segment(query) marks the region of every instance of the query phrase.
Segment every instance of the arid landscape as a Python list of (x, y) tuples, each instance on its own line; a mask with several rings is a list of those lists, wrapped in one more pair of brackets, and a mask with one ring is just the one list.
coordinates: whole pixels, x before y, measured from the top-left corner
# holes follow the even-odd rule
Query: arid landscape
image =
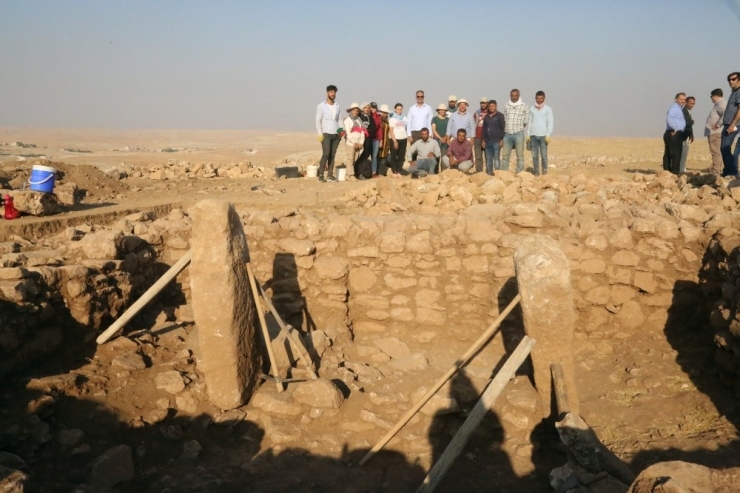
[[(497, 370), (524, 335), (522, 310), (515, 309), (486, 347), (367, 465), (357, 466), (367, 451), (500, 314), (518, 292), (513, 255), (524, 237), (537, 234), (555, 239), (569, 261), (576, 317), (572, 349), (580, 414), (604, 444), (636, 474), (661, 461), (685, 461), (713, 468), (714, 491), (740, 491), (740, 331), (738, 246), (740, 181), (707, 176), (709, 153), (705, 139), (692, 144), (685, 177), (662, 173), (662, 139), (552, 138), (548, 176), (506, 173), (464, 175), (454, 170), (417, 180), (408, 177), (326, 183), (307, 178), (276, 178), (276, 166), (312, 166), (321, 155), (314, 134), (259, 131), (0, 129), (0, 187), (23, 190), (33, 164), (53, 165), (59, 171), (57, 185), (72, 197), (53, 214), (0, 221), (0, 473), (38, 492), (291, 492), (295, 491), (414, 492), (446, 447)], [(283, 377), (298, 380), (280, 394), (271, 380), (263, 380), (247, 404), (227, 411), (209, 403), (187, 269), (115, 338), (99, 347), (94, 339), (190, 248), (193, 205), (207, 198), (233, 202), (245, 232), (256, 277), (265, 287), (280, 317), (296, 328), (325, 387), (307, 391), (306, 360), (290, 351), (271, 314), (267, 318)], [(543, 411), (528, 362), (506, 387), (436, 491), (628, 491), (578, 483), (568, 486), (549, 477), (570, 459), (552, 422), (542, 420)], [(347, 162), (347, 152), (340, 146), (338, 163)]]

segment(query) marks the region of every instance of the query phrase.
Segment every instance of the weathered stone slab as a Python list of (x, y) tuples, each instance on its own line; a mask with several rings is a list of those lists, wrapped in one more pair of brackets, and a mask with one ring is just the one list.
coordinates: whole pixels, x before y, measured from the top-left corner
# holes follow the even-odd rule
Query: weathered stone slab
[(255, 299), (250, 287), (245, 264), (250, 261), (248, 247), (240, 219), (232, 204), (217, 200), (206, 200), (197, 203), (192, 209), (193, 226), (191, 239), (192, 259), (190, 270), (190, 279), (194, 317), (197, 326), (201, 360), (200, 369), (204, 372), (209, 400), (215, 405), (225, 410), (236, 408), (246, 403), (256, 387), (260, 366), (260, 355), (256, 338), (257, 322)]
[(32, 191), (25, 191), (15, 190), (6, 192), (13, 198), (15, 208), (22, 213), (38, 216), (44, 216), (56, 214), (61, 211), (61, 206), (55, 194)]
[(561, 363), (564, 370), (571, 410), (574, 414), (578, 415), (578, 402), (574, 374), (572, 355), (573, 334), (575, 319), (569, 261), (554, 239), (540, 235), (531, 235), (523, 238), (514, 255), (514, 260), (517, 282), (522, 299), (520, 303), (524, 318), (525, 333), (538, 342), (531, 354), (534, 370), (534, 377), (537, 390), (544, 405), (543, 410), (546, 418), (550, 415), (555, 403), (551, 401), (551, 375), (550, 364)]

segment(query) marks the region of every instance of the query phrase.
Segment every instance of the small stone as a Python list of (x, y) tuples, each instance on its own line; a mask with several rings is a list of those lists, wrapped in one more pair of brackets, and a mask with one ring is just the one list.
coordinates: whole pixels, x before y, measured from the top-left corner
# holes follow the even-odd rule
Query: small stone
[(321, 256), (316, 259), (313, 264), (313, 268), (320, 279), (331, 280), (337, 280), (347, 276), (349, 269), (349, 264), (346, 258), (337, 256)]
[(61, 445), (65, 446), (72, 447), (78, 444), (80, 440), (84, 437), (84, 432), (79, 429), (69, 429), (65, 430), (60, 430), (57, 435), (57, 440)]
[(107, 450), (92, 463), (90, 476), (87, 481), (93, 486), (105, 488), (110, 488), (119, 483), (133, 478), (135, 473), (132, 456), (132, 452), (131, 448), (125, 445), (120, 445)]
[(291, 395), (287, 393), (276, 394), (274, 387), (270, 390), (267, 385), (262, 385), (254, 394), (250, 402), (252, 406), (271, 414), (286, 416), (296, 416), (304, 413), (303, 408), (298, 404), (294, 402)]
[(374, 343), (379, 349), (393, 358), (402, 358), (410, 355), (411, 353), (410, 349), (405, 343), (394, 337), (389, 337), (375, 340)]
[(142, 356), (135, 352), (130, 352), (125, 354), (118, 356), (114, 358), (111, 364), (112, 366), (131, 371), (144, 369), (146, 368), (146, 364)]
[(177, 394), (185, 389), (185, 383), (179, 372), (174, 370), (158, 374), (155, 378), (155, 385), (157, 389), (161, 389), (171, 394)]
[(194, 414), (197, 412), (198, 406), (196, 401), (190, 392), (182, 392), (181, 394), (176, 396), (175, 399), (177, 409), (185, 412), (190, 414)]
[(197, 459), (202, 449), (202, 447), (197, 440), (191, 440), (183, 443), (183, 451), (181, 455), (181, 459), (193, 461)]
[(293, 393), (293, 398), (298, 402), (315, 408), (338, 409), (344, 400), (343, 394), (331, 381), (324, 379), (318, 379), (297, 384), (295, 391)]
[(152, 411), (151, 411), (143, 416), (142, 419), (146, 424), (153, 425), (159, 423), (163, 421), (168, 417), (169, 413), (168, 409), (157, 409)]

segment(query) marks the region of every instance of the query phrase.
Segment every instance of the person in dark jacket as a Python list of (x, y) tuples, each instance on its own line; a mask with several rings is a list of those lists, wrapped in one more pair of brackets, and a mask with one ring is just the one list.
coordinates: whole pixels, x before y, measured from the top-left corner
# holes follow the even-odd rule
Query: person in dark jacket
[(500, 156), (500, 150), (503, 144), (503, 139), (505, 131), (505, 119), (504, 114), (497, 111), (497, 103), (494, 99), (488, 102), (487, 112), (484, 117), (482, 128), (482, 144), (485, 149), (486, 161), (486, 173), (493, 176), (493, 169), (500, 170), (501, 165)]
[(683, 136), (682, 152), (680, 160), (679, 173), (685, 173), (686, 169), (686, 165), (690, 144), (694, 142), (693, 127), (694, 122), (691, 113), (691, 111), (695, 105), (695, 97), (689, 95), (686, 99), (686, 103), (682, 110), (686, 123), (686, 124)]

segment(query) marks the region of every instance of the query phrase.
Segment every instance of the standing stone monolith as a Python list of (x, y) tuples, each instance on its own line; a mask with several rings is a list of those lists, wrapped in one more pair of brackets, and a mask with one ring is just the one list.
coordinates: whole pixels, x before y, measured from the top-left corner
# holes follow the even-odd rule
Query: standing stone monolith
[(578, 415), (578, 400), (575, 382), (572, 353), (575, 318), (569, 261), (558, 245), (556, 241), (549, 237), (540, 235), (529, 235), (524, 238), (514, 254), (515, 269), (519, 292), (522, 297), (520, 304), (523, 312), (525, 333), (537, 341), (531, 355), (534, 368), (535, 385), (542, 401), (545, 417), (549, 417), (555, 405), (552, 393), (552, 383), (550, 365), (557, 362), (562, 363), (571, 413)]
[(190, 211), (193, 221), (191, 241), (192, 259), (190, 269), (190, 278), (194, 319), (198, 329), (198, 337), (202, 360), (200, 368), (204, 373), (209, 400), (221, 409), (228, 410), (244, 405), (249, 399), (257, 384), (260, 366), (260, 354), (256, 338), (257, 316), (254, 295), (251, 291), (246, 268), (249, 257), (248, 246), (240, 219), (232, 204), (218, 200), (205, 200), (197, 203)]

